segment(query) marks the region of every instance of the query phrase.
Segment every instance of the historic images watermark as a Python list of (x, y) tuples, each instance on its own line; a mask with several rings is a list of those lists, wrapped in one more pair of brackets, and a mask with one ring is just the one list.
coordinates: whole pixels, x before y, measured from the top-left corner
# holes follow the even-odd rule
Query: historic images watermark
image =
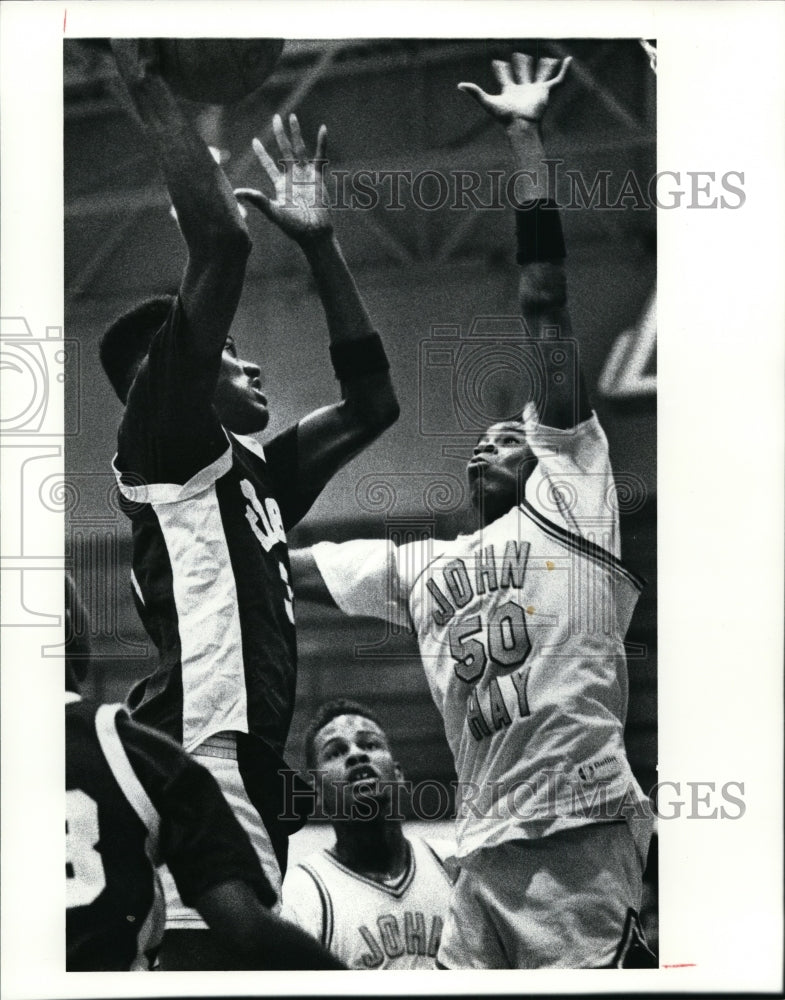
[[(324, 188), (318, 194), (311, 185), (300, 190), (291, 170), (286, 171), (286, 202), (309, 198), (334, 211), (441, 211), (497, 211), (527, 208), (535, 197), (550, 199), (562, 210), (636, 211), (686, 209), (740, 209), (746, 204), (745, 171), (685, 170), (664, 169), (643, 177), (631, 169), (622, 174), (605, 168), (592, 172), (564, 168), (564, 159), (543, 159), (543, 171), (488, 169), (349, 169), (333, 168), (324, 172)], [(328, 161), (317, 161), (322, 168), (327, 168)]]
[(467, 818), (482, 820), (509, 819), (546, 825), (570, 818), (596, 822), (656, 818), (660, 820), (685, 819), (739, 820), (746, 814), (745, 781), (735, 780), (720, 782), (711, 780), (658, 781), (644, 798), (635, 785), (603, 780), (582, 781), (576, 772), (546, 767), (532, 780), (476, 782), (445, 782), (428, 779), (422, 781), (369, 779), (352, 782), (327, 779), (324, 772), (314, 768), (303, 773), (292, 770), (281, 770), (286, 806), (279, 819), (292, 821), (305, 812), (312, 819), (334, 822), (414, 819), (428, 822)]

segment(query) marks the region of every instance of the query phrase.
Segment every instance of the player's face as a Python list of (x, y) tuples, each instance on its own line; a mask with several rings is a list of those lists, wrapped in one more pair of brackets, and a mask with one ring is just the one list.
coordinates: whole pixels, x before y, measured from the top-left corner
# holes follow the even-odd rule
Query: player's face
[(349, 808), (357, 796), (374, 797), (384, 791), (383, 785), (401, 780), (401, 772), (393, 758), (386, 736), (376, 723), (360, 715), (340, 715), (331, 720), (316, 734), (314, 745), (316, 769), (324, 773), (321, 786), (323, 807), (328, 816), (340, 814), (340, 803)]
[(240, 434), (249, 434), (264, 430), (269, 419), (266, 397), (262, 391), (261, 370), (257, 364), (239, 359), (233, 338), (228, 337), (223, 351), (218, 378), (213, 398), (215, 409), (222, 424), (230, 430)]
[(523, 487), (535, 464), (534, 456), (527, 442), (522, 424), (514, 421), (493, 424), (478, 441), (467, 467), (467, 472), (472, 503), (475, 508), (492, 511), (494, 516), (499, 516), (523, 500)]

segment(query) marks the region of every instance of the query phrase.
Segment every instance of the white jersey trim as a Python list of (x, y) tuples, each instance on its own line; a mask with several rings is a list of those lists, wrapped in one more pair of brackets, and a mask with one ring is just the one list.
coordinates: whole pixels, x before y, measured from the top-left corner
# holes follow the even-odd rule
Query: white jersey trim
[(519, 507), (520, 511), (525, 515), (545, 533), (558, 542), (578, 551), (584, 556), (610, 568), (621, 574), (639, 593), (645, 585), (645, 580), (624, 566), (621, 560), (611, 552), (581, 535), (570, 531), (548, 519), (528, 501), (524, 500)]
[(211, 486), (231, 469), (233, 459), (231, 444), (227, 437), (227, 449), (212, 463), (198, 472), (184, 484), (161, 483), (132, 486), (122, 483), (122, 477), (125, 473), (119, 471), (116, 464), (117, 454), (113, 457), (112, 466), (119, 489), (124, 498), (130, 502), (140, 504), (148, 503), (154, 506), (178, 503), (189, 500), (198, 495)]
[(233, 434), (233, 436), (243, 447), (252, 452), (263, 461), (267, 462), (263, 447), (255, 438), (249, 435), (245, 435)]
[(157, 841), (161, 818), (133, 770), (116, 728), (116, 718), (119, 713), (127, 714), (125, 707), (119, 704), (100, 705), (97, 710), (95, 719), (96, 731), (103, 753), (123, 793), (153, 838)]
[(332, 943), (334, 924), (332, 899), (330, 893), (321, 876), (306, 860), (298, 866), (311, 877), (317, 889), (322, 909), (322, 927), (319, 939), (326, 949), (330, 950)]
[(149, 963), (144, 951), (158, 935), (161, 914), (156, 905), (156, 901), (162, 898), (159, 877), (155, 869), (158, 864), (160, 817), (140, 782), (130, 763), (116, 727), (116, 720), (118, 713), (128, 714), (123, 705), (100, 705), (95, 716), (96, 732), (102, 751), (117, 782), (125, 797), (149, 832), (145, 844), (145, 852), (152, 865), (153, 877), (156, 883), (151, 907), (144, 922), (136, 934), (137, 951), (129, 971), (149, 971)]
[(400, 898), (409, 888), (416, 873), (416, 864), (414, 850), (407, 839), (408, 849), (408, 857), (407, 864), (402, 874), (393, 881), (380, 881), (367, 877), (343, 864), (327, 849), (323, 849), (323, 856), (344, 874), (368, 886), (396, 899)]
[[(183, 746), (188, 752), (213, 733), (235, 730), (248, 732), (247, 700), (240, 614), (235, 578), (216, 491), (214, 485), (186, 505), (165, 504), (155, 510), (171, 564), (173, 596), (177, 613), (181, 657)], [(202, 547), (193, 545), (196, 537), (212, 539), (209, 562), (205, 562)], [(211, 601), (203, 599), (207, 588), (212, 596)]]

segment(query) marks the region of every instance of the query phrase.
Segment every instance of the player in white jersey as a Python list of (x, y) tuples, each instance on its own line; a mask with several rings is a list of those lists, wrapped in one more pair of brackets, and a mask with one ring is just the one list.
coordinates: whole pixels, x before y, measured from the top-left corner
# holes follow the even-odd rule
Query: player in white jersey
[(443, 858), (447, 845), (430, 844), (416, 836), (404, 836), (399, 802), (392, 792), (403, 780), (403, 774), (394, 759), (386, 735), (375, 715), (359, 703), (341, 699), (326, 703), (315, 716), (306, 735), (305, 752), (307, 767), (314, 777), (319, 811), (331, 820), (336, 837), (334, 845), (313, 854), (289, 870), (283, 884), (283, 915), (310, 933), (348, 967), (358, 969), (434, 969), (453, 879)]
[(322, 542), (292, 560), (296, 588), (333, 601), (345, 612), (407, 623), (415, 630), (431, 694), (443, 717), (458, 776), (457, 854), (461, 865), (438, 958), (442, 967), (602, 967), (652, 963), (639, 927), (642, 873), (650, 834), (650, 808), (628, 765), (623, 738), (628, 688), (623, 640), (642, 584), (619, 561), (618, 517), (606, 438), (588, 402), (571, 333), (564, 272), (565, 248), (557, 206), (549, 195), (540, 126), (552, 89), (564, 79), (568, 61), (514, 54), (510, 63), (492, 63), (502, 93), (493, 97), (472, 84), (459, 85), (505, 128), (519, 176), (531, 180), (531, 201), (516, 207), (520, 300), (528, 347), (539, 359), (543, 392), (525, 408), (523, 418), (493, 424), (481, 438), (468, 465), (470, 493), (480, 526), (474, 534), (398, 546), (386, 541)]

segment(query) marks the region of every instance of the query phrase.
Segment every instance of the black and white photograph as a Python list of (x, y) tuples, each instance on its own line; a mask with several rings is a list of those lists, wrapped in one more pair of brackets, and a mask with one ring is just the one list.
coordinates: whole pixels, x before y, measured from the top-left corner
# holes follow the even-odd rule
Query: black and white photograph
[[(3, 874), (27, 865), (47, 906), (36, 944), (15, 921), (22, 890), (3, 888), (5, 995), (15, 997), (597, 991), (585, 970), (616, 969), (601, 988), (620, 993), (778, 988), (782, 966), (782, 762), (763, 758), (782, 739), (782, 302), (771, 294), (782, 258), (782, 120), (744, 112), (753, 89), (766, 109), (782, 108), (784, 4), (755, 4), (737, 55), (742, 94), (723, 79), (732, 6), (638, 4), (527, 4), (179, 4), (77, 4), (24, 15), (57, 60), (48, 86), (11, 104), (4, 78), (2, 380), (4, 734), (37, 717), (34, 741), (29, 824), (4, 819)], [(698, 96), (677, 83), (697, 65), (732, 130), (714, 133)], [(31, 786), (4, 753), (4, 815)], [(25, 827), (49, 846), (23, 861)], [(23, 4), (5, 4), (5, 26), (19, 31)], [(747, 558), (769, 574), (745, 581)], [(53, 170), (28, 167), (53, 152)]]

